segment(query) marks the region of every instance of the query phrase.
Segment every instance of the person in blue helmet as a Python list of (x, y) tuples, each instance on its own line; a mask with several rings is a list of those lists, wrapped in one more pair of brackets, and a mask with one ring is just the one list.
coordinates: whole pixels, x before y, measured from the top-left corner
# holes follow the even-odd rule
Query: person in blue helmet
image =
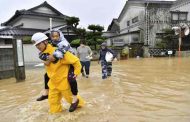
[[(106, 79), (107, 77), (111, 76), (112, 70), (112, 62), (116, 57), (116, 55), (114, 51), (108, 48), (106, 43), (105, 42), (101, 44), (101, 48), (99, 53), (100, 53), (99, 59), (98, 63), (101, 62), (102, 72), (102, 79)], [(110, 61), (106, 60), (106, 57), (107, 53), (113, 54), (112, 55), (112, 59)]]

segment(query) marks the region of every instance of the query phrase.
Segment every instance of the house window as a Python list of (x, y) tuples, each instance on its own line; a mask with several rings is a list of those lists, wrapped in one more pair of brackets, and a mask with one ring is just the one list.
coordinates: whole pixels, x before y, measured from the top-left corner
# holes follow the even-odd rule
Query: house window
[(130, 21), (127, 21), (127, 26), (130, 26)]
[(172, 21), (187, 21), (187, 16), (188, 12), (172, 11), (174, 12), (171, 12)]
[(138, 16), (132, 19), (132, 23), (134, 23), (138, 22)]
[(13, 43), (11, 39), (6, 39), (4, 40), (5, 44), (12, 44)]
[(172, 20), (176, 20), (174, 21), (178, 20), (178, 14), (177, 13), (173, 13), (172, 16)]
[(179, 20), (185, 20), (186, 22), (187, 18), (187, 13), (180, 13), (179, 16)]
[(123, 46), (124, 44), (124, 40), (122, 39), (116, 39), (113, 41), (113, 45), (116, 46)]

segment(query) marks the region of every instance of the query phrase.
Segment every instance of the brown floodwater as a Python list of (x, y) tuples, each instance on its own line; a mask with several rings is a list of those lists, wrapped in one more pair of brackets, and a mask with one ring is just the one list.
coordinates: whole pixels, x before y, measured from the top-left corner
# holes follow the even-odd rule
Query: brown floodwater
[(86, 100), (86, 105), (82, 108), (77, 109), (75, 112), (69, 114), (68, 109), (69, 105), (63, 101), (63, 105), (65, 109), (62, 113), (52, 115), (48, 114), (48, 104), (47, 100), (38, 103), (36, 100), (43, 88), (43, 75), (45, 72), (43, 68), (27, 69), (26, 72), (27, 78), (25, 82), (15, 83), (16, 82), (14, 78), (4, 80), (0, 80), (0, 121), (3, 122), (190, 122), (190, 58), (147, 58), (143, 59), (131, 59), (123, 61), (113, 62), (113, 76), (105, 80), (101, 80), (101, 73), (100, 66), (96, 62), (92, 62), (90, 78), (87, 79), (80, 76), (78, 77), (79, 93)]

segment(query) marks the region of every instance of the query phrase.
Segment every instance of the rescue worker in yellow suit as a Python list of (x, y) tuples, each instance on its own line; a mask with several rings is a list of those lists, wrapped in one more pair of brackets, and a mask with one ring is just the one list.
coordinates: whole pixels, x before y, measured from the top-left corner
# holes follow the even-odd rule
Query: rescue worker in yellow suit
[[(62, 109), (61, 100), (63, 98), (65, 98), (66, 101), (72, 105), (72, 94), (70, 86), (68, 80), (68, 76), (69, 68), (70, 64), (72, 64), (74, 68), (74, 73), (76, 76), (80, 74), (81, 69), (81, 65), (79, 59), (68, 51), (67, 51), (62, 59), (58, 60), (56, 63), (50, 62), (43, 62), (45, 63), (45, 67), (47, 74), (48, 75), (50, 79), (48, 83), (49, 89), (49, 95), (48, 100), (50, 108), (50, 113), (55, 113), (60, 112), (64, 109)], [(54, 60), (52, 55), (56, 49), (57, 48), (53, 47), (50, 43), (49, 45), (47, 41), (48, 37), (44, 34), (39, 32), (37, 33), (36, 33), (32, 36), (32, 40), (37, 49), (43, 53), (47, 53), (51, 55), (49, 55), (49, 59), (50, 61)], [(81, 107), (84, 105), (84, 101), (78, 94), (77, 98), (78, 96), (79, 101), (76, 107)]]

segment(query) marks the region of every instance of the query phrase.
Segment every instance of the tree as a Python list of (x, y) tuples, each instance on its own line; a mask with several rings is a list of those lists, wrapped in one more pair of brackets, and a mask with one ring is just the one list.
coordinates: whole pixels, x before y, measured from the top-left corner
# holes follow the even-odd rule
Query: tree
[(80, 39), (75, 39), (74, 41), (73, 39), (71, 43), (70, 43), (72, 47), (76, 47), (80, 45)]
[(84, 28), (77, 28), (75, 31), (75, 32), (78, 36), (80, 39), (85, 39), (86, 33), (86, 29)]
[(174, 31), (172, 29), (168, 28), (162, 30), (163, 32), (163, 37), (160, 39), (162, 39), (161, 42), (157, 43), (156, 46), (160, 48), (167, 48), (174, 49), (175, 48), (176, 50), (178, 43), (178, 39), (174, 33)]
[(90, 45), (94, 45), (96, 51), (97, 48), (96, 47), (97, 44), (100, 44), (104, 41), (102, 36), (102, 32), (104, 29), (104, 27), (103, 26), (91, 24), (91, 25), (88, 26), (88, 29), (92, 31), (90, 32), (88, 32), (87, 35), (88, 44)]
[(72, 26), (73, 28), (77, 28), (78, 25), (80, 20), (78, 17), (70, 17), (66, 19), (66, 22), (68, 26)]
[(84, 28), (77, 28), (77, 27), (79, 24), (80, 19), (77, 17), (70, 17), (66, 19), (66, 22), (69, 27), (68, 29), (67, 27), (67, 30), (72, 29), (73, 30), (75, 34), (77, 34), (80, 39), (82, 39), (80, 38), (84, 39), (86, 34), (86, 29)]
[(103, 28), (105, 27), (98, 25), (91, 24), (93, 25), (89, 25), (88, 28), (88, 29), (93, 31), (94, 32), (101, 32), (105, 29)]
[(23, 40), (23, 44), (32, 44), (31, 37), (32, 36), (24, 36), (22, 42)]
[(90, 25), (89, 24), (88, 29), (93, 31), (95, 34), (96, 29), (96, 25), (92, 25), (94, 24)]
[(69, 34), (69, 30), (71, 29), (75, 32), (79, 23), (80, 19), (77, 17), (70, 17), (66, 19), (66, 24), (68, 25), (67, 30), (68, 36)]

